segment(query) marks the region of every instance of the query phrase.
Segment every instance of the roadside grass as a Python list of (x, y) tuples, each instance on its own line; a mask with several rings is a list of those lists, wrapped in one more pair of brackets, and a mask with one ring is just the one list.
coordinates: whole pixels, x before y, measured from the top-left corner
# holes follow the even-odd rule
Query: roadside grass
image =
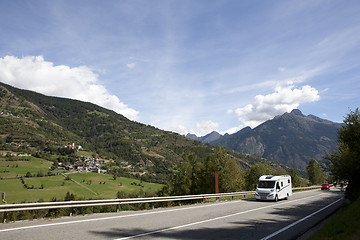
[(321, 229), (308, 238), (310, 240), (321, 240), (325, 239), (330, 240), (341, 240), (345, 239), (350, 240), (360, 239), (360, 196), (358, 199), (349, 205), (343, 207), (331, 217), (331, 219), (324, 224)]

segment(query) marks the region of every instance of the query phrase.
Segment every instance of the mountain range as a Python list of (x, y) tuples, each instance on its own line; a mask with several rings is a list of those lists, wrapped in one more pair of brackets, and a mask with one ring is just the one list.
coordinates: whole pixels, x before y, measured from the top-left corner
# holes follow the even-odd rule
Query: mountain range
[[(121, 174), (129, 174), (126, 176), (133, 176), (137, 174), (145, 180), (155, 182), (166, 182), (172, 173), (176, 172), (185, 153), (195, 152), (201, 159), (215, 152), (215, 148), (211, 145), (190, 139), (177, 133), (161, 130), (152, 126), (132, 121), (122, 115), (91, 103), (63, 98), (46, 96), (35, 92), (16, 88), (0, 82), (0, 151), (23, 152), (33, 154), (52, 161), (61, 158), (59, 150), (65, 146), (73, 145), (80, 146), (90, 155), (110, 160), (109, 170), (121, 170)], [(252, 155), (241, 153), (230, 149), (226, 149), (227, 154), (236, 160), (240, 167), (245, 170), (253, 164), (261, 162), (265, 162), (275, 167), (282, 168), (277, 162), (268, 160)]]
[(274, 160), (280, 163), (293, 168), (304, 170), (308, 164), (309, 160), (313, 158), (321, 162), (326, 153), (333, 153), (337, 148), (337, 134), (342, 125), (341, 123), (337, 123), (326, 120), (313, 115), (305, 116), (299, 109), (295, 109), (289, 113), (285, 113), (265, 122), (254, 129), (247, 127), (233, 134), (227, 134), (223, 136), (215, 131), (202, 137), (198, 137), (195, 135), (188, 134), (187, 137), (200, 141), (214, 145), (218, 144), (224, 147), (229, 148), (244, 153), (253, 154), (265, 158)]

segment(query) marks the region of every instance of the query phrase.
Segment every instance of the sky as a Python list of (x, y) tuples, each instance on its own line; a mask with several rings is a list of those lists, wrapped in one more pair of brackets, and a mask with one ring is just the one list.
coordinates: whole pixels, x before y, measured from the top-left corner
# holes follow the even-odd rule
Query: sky
[(227, 0), (109, 0), (105, 1), (85, 0), (0, 0), (0, 81), (18, 88), (31, 90), (50, 96), (64, 97), (93, 103), (115, 111), (132, 120), (182, 134), (190, 133), (202, 136), (213, 131), (232, 134), (246, 126), (254, 127), (281, 114), (298, 108), (306, 115), (311, 114), (336, 122), (342, 122), (345, 116), (360, 106), (360, 0), (303, 0), (299, 1)]

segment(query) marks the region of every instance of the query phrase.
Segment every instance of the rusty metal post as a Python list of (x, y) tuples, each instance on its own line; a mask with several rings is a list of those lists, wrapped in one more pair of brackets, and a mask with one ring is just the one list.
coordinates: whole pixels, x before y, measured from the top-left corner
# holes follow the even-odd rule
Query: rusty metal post
[[(215, 193), (218, 194), (219, 192), (219, 177), (217, 172), (215, 172)], [(216, 199), (217, 203), (219, 201), (219, 197), (217, 197)]]

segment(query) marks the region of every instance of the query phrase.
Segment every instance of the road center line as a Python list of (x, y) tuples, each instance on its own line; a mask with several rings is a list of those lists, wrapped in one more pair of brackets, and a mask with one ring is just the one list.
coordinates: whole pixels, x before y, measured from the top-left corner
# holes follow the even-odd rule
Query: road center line
[(283, 203), (276, 203), (271, 205), (253, 209), (228, 215), (223, 216), (209, 219), (191, 223), (172, 227), (144, 233), (139, 234), (121, 238), (113, 239), (116, 240), (124, 240), (129, 239), (146, 236), (158, 233), (174, 230), (191, 226), (209, 222), (218, 220), (243, 214), (248, 213), (259, 210), (269, 208), (276, 206), (287, 204), (299, 201), (304, 201), (302, 200), (317, 197), (324, 194), (323, 192), (323, 194), (311, 196), (304, 198), (299, 199), (290, 201), (287, 201)]

